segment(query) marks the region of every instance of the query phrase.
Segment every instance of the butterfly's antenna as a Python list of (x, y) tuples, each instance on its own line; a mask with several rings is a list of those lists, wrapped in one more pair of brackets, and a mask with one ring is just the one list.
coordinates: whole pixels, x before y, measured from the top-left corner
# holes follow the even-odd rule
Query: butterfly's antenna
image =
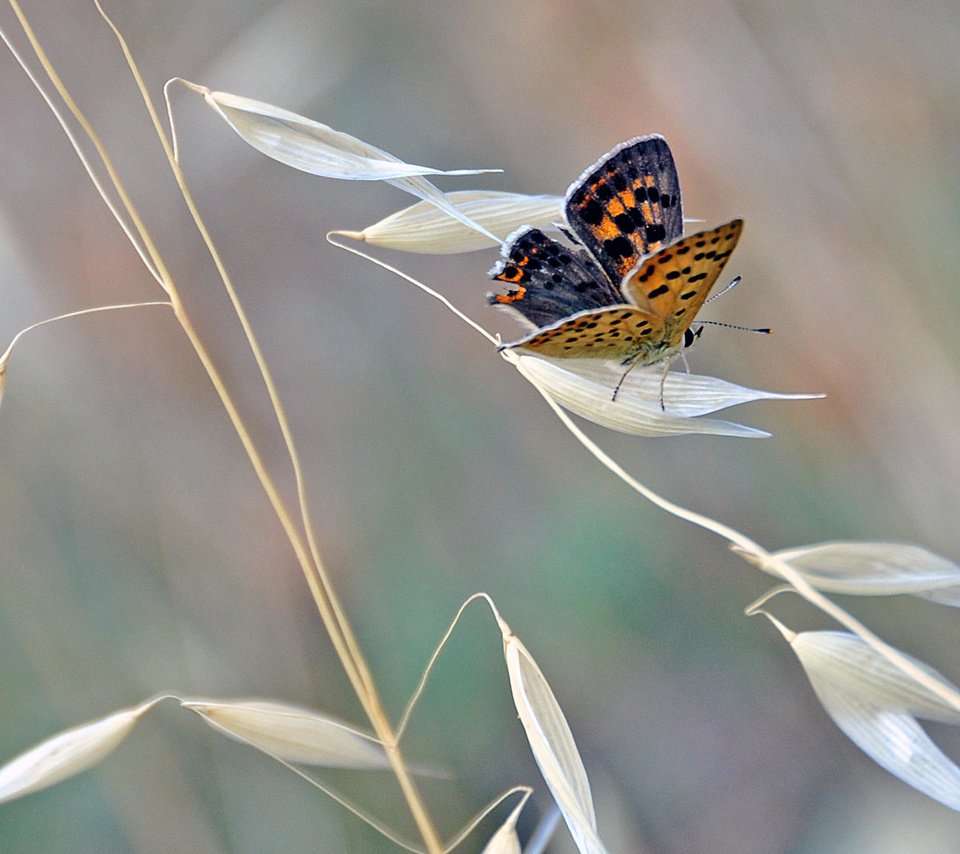
[[(709, 320), (698, 320), (697, 322), (702, 325), (712, 325), (724, 327), (740, 331), (763, 334), (773, 334), (773, 328), (750, 328), (732, 324)], [(742, 281), (742, 276), (737, 276), (726, 285), (723, 289), (706, 299), (704, 305), (720, 297), (728, 292), (738, 285)], [(700, 329), (694, 334), (698, 337), (700, 333)], [(685, 346), (692, 344), (692, 340), (688, 343), (685, 342)]]
[(720, 297), (735, 287), (740, 283), (742, 278), (741, 276), (737, 276), (721, 290), (707, 298), (704, 303), (704, 305)]
[(727, 328), (739, 331), (762, 334), (773, 334), (773, 328), (753, 328), (727, 323), (709, 320), (698, 320), (697, 323), (705, 325), (713, 325)]

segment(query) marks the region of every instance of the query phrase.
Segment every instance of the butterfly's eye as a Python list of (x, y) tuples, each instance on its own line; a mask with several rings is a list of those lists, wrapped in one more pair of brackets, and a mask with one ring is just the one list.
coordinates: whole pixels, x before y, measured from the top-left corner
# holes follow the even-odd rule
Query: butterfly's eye
[(686, 348), (692, 346), (696, 339), (699, 338), (703, 331), (703, 326), (701, 325), (694, 331), (689, 328), (685, 330), (683, 346)]

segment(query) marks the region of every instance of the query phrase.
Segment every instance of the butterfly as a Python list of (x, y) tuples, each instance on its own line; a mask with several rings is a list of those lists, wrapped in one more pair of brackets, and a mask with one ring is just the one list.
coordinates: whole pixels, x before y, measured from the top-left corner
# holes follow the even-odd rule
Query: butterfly
[(513, 286), (505, 292), (487, 295), (489, 303), (513, 310), (534, 331), (501, 347), (550, 357), (617, 359), (625, 368), (669, 362), (694, 335), (689, 328), (735, 248), (744, 223), (739, 219), (684, 237), (679, 181), (672, 154), (662, 135), (650, 135), (626, 141), (609, 152), (570, 186), (565, 199), (565, 216), (570, 230), (561, 229), (568, 243), (558, 242), (536, 228), (522, 227), (508, 238), (504, 256), (490, 272), (492, 278)]

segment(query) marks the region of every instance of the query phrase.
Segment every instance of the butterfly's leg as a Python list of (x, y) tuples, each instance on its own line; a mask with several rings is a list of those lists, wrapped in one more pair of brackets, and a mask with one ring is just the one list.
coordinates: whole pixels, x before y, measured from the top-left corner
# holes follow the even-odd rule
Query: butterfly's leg
[[(661, 410), (665, 412), (664, 391), (665, 383), (669, 370), (672, 359), (664, 359), (664, 365), (661, 377), (660, 386), (660, 402)], [(684, 358), (684, 363), (686, 364), (685, 356)]]
[(613, 391), (612, 397), (612, 401), (616, 401), (619, 392), (627, 376), (630, 372), (639, 362), (639, 358), (631, 358), (628, 362), (625, 370)]

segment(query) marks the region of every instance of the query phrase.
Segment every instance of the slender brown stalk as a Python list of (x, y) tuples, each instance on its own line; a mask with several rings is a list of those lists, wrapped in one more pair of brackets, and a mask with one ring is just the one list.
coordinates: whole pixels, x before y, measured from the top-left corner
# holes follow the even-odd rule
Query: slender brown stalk
[(102, 142), (79, 108), (50, 62), (17, 1), (8, 0), (42, 67), (63, 101), (94, 147), (130, 221), (169, 296), (174, 313), (217, 393), (292, 547), (336, 652), (359, 700), (391, 763), (392, 768), (426, 847), (431, 854), (442, 852), (443, 845), (403, 759), (395, 732), (384, 709), (371, 674), (325, 569), (313, 534), (301, 467), (287, 419), (265, 360), (224, 266), (188, 189), (185, 179), (135, 63), (123, 38), (96, 0), (97, 9), (117, 37), (143, 98), (186, 204), (218, 270), (260, 370), (283, 435), (295, 474), (302, 523), (306, 541), (288, 509), (220, 374), (190, 319), (173, 278), (123, 185)]

